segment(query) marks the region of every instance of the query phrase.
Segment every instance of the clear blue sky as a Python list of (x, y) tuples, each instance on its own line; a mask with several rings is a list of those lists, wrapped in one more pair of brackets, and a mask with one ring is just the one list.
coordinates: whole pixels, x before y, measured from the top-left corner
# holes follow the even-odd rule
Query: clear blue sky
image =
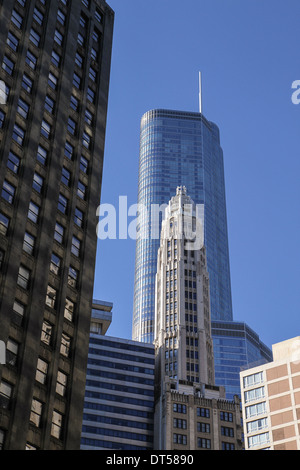
[[(203, 103), (203, 115), (219, 126), (224, 157), (231, 274), (234, 320), (245, 321), (268, 346), (300, 334), (300, 250), (299, 246), (300, 236), (300, 157), (299, 153), (300, 105), (291, 104), (292, 82), (300, 79), (299, 30), (300, 0), (147, 0), (109, 0), (109, 4), (115, 12), (115, 22), (102, 194), (100, 202), (112, 204), (118, 209), (119, 196), (128, 196), (128, 206), (137, 202), (140, 117), (150, 109), (159, 108), (198, 111), (198, 70), (202, 71)], [(131, 339), (135, 251), (135, 241), (118, 239), (98, 241), (94, 298), (113, 302), (113, 322), (107, 334)]]

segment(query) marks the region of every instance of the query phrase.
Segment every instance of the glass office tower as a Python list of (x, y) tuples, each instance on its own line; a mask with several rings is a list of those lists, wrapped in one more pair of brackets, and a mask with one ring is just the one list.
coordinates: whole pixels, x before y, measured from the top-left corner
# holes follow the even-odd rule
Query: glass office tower
[(179, 185), (186, 186), (189, 195), (197, 205), (204, 204), (204, 228), (208, 270), (210, 279), (211, 320), (232, 320), (232, 307), (225, 191), (223, 157), (218, 128), (214, 123), (207, 121), (201, 113), (164, 110), (152, 110), (144, 114), (141, 121), (138, 202), (147, 211), (142, 211), (138, 224), (136, 252), (133, 323), (133, 340), (153, 342), (155, 299), (155, 277), (157, 266), (157, 254), (160, 242), (159, 238), (163, 208), (161, 207), (159, 223), (155, 224), (158, 205), (167, 204)]

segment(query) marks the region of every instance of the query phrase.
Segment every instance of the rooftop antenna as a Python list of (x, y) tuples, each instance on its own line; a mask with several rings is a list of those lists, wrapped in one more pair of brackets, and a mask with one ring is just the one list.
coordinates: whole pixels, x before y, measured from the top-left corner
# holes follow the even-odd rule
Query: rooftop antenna
[(202, 86), (201, 73), (199, 70), (199, 113), (202, 113)]

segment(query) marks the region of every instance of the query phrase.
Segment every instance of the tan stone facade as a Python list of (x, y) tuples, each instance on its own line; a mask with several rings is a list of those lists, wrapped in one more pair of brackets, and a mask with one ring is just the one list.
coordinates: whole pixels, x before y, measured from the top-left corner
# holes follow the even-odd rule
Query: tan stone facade
[(245, 448), (251, 450), (267, 449), (274, 450), (300, 450), (300, 336), (274, 345), (273, 350), (274, 361), (270, 363), (240, 372), (245, 440)]
[(183, 451), (190, 450), (243, 450), (242, 436), (240, 399), (236, 396), (235, 401), (229, 401), (219, 398), (221, 390), (217, 387), (213, 386), (207, 386), (200, 391), (206, 396), (204, 396), (191, 386), (179, 386), (180, 391), (172, 389), (172, 383), (167, 383), (161, 402), (156, 406), (155, 423), (155, 429), (161, 429), (161, 434), (155, 434), (154, 449), (177, 450)]

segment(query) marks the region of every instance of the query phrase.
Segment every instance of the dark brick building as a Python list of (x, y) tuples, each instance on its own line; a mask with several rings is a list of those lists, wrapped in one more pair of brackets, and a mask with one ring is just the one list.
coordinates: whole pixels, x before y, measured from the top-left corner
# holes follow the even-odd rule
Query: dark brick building
[(0, 77), (4, 99), (0, 105), (0, 340), (6, 344), (6, 365), (0, 365), (0, 449), (79, 449), (80, 441), (88, 348), (96, 250), (96, 211), (100, 199), (110, 68), (114, 13), (105, 0), (0, 0)]

